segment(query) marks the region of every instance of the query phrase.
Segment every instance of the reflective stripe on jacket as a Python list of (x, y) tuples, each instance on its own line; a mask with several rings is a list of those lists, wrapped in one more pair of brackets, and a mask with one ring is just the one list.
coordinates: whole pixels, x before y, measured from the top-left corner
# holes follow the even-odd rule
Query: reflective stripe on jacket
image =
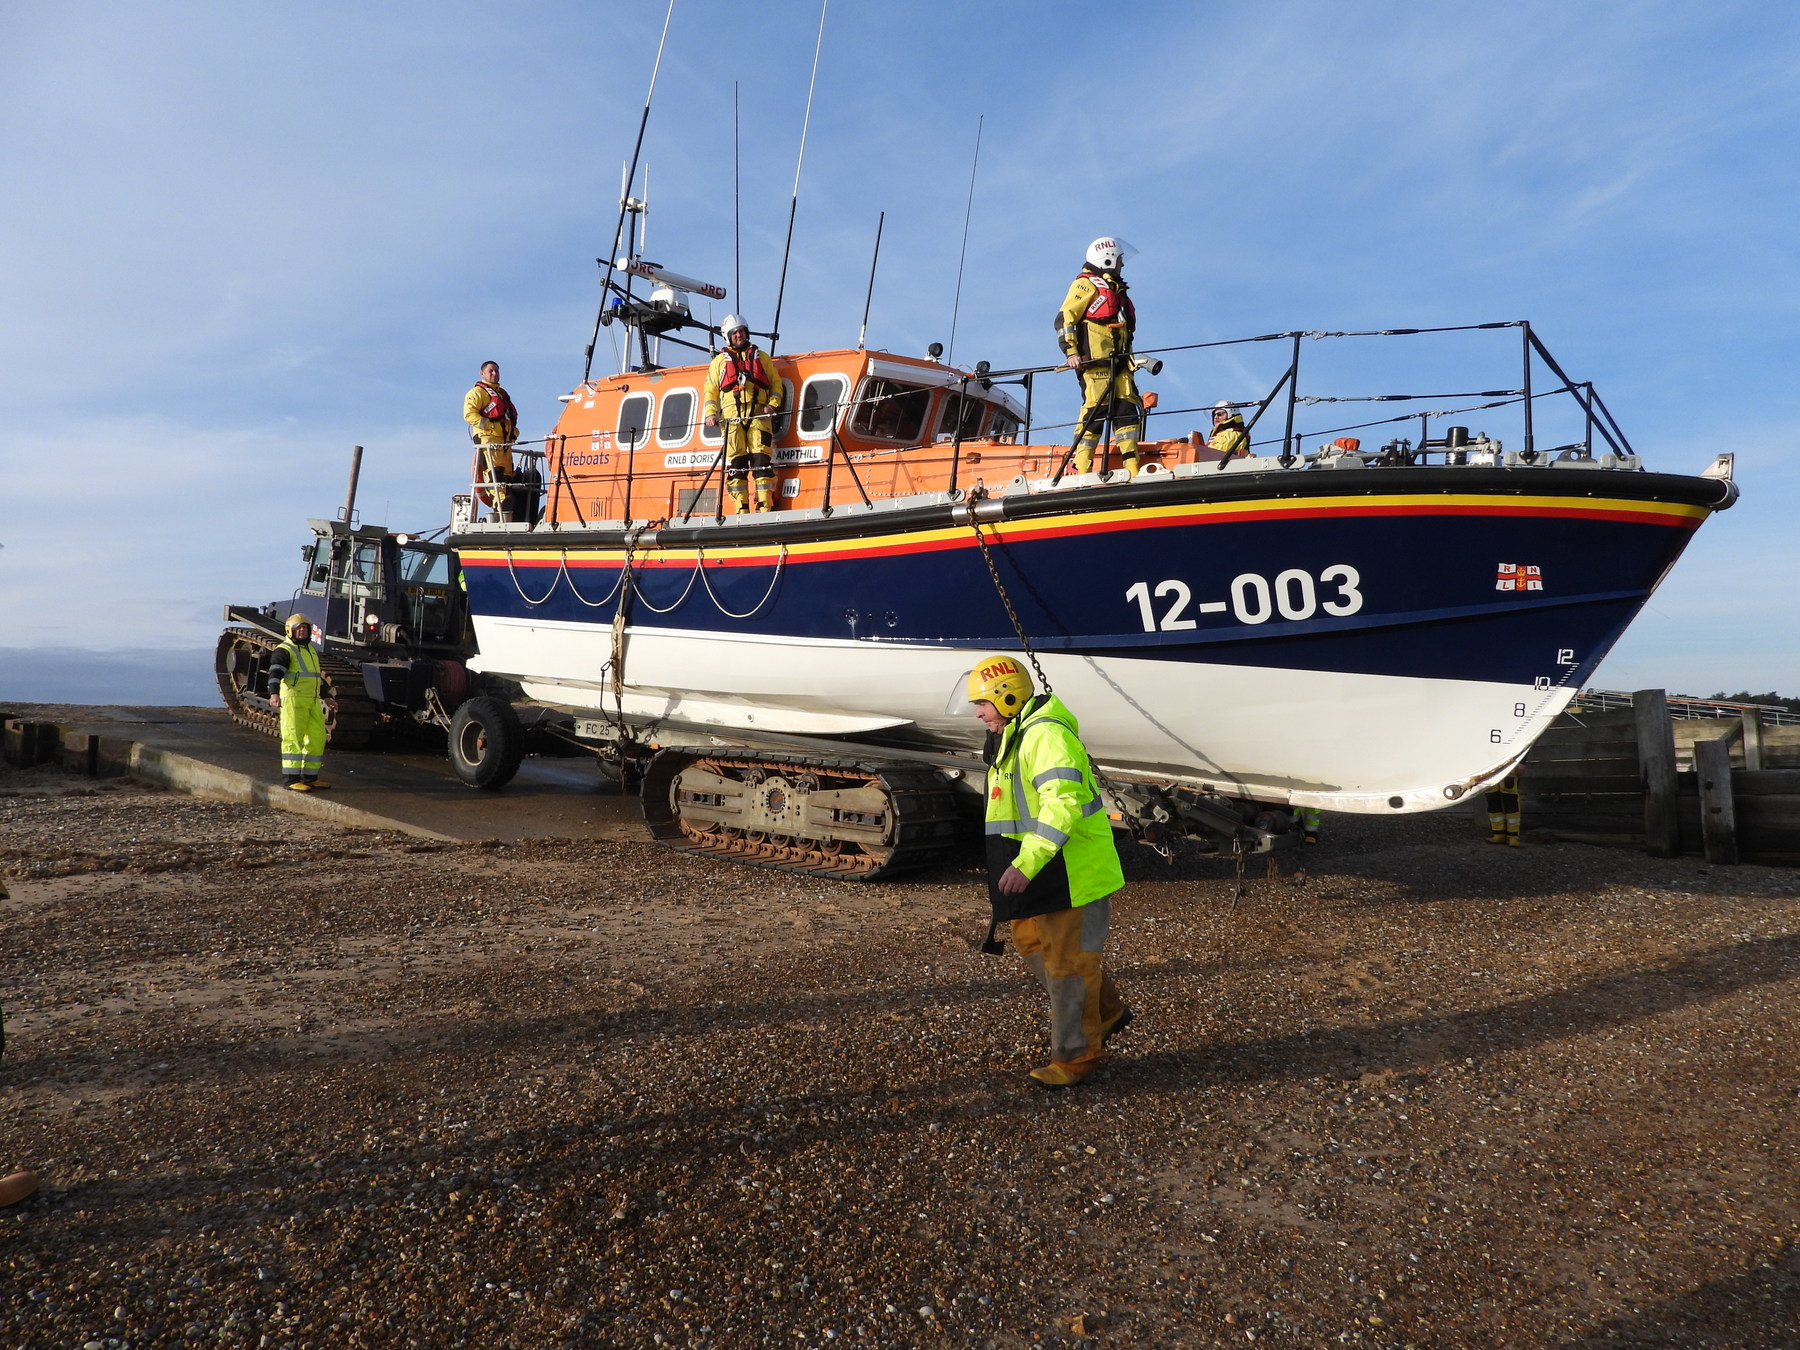
[(1119, 859), (1090, 759), (1080, 740), (1075, 716), (1054, 695), (1037, 697), (1002, 731), (988, 779), (986, 832), (1018, 841), (1019, 848), (1012, 865), (1032, 879), (1060, 852), (1067, 872), (1071, 903), (1077, 907), (1112, 893), (1124, 884)]
[(271, 683), (279, 683), (284, 700), (292, 696), (317, 700), (322, 696), (322, 675), (317, 653), (311, 644), (297, 644), (290, 639), (278, 645), (273, 654), (268, 672)]

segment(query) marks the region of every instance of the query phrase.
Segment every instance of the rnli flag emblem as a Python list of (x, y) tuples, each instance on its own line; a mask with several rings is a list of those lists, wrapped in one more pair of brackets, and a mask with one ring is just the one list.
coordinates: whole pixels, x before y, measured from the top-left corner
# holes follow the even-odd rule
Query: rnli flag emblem
[(1500, 591), (1541, 591), (1545, 588), (1540, 566), (1514, 563), (1499, 563), (1497, 567), (1495, 590)]

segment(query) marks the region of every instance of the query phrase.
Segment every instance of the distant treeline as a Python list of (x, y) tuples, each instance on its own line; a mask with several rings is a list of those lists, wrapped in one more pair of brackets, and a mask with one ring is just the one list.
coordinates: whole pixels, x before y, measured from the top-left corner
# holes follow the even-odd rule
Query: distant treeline
[(1788, 697), (1773, 692), (1761, 693), (1736, 692), (1734, 693), (1718, 693), (1708, 696), (1712, 699), (1723, 702), (1756, 704), (1781, 707), (1793, 712), (1800, 712), (1800, 698)]

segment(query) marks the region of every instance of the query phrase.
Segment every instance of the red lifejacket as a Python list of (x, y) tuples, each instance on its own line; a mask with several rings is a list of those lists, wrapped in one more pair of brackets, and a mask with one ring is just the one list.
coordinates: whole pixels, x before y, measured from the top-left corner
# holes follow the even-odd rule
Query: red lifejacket
[(1108, 324), (1123, 321), (1128, 328), (1135, 329), (1135, 308), (1127, 293), (1127, 288), (1122, 279), (1110, 277), (1103, 272), (1089, 270), (1085, 272), (1096, 288), (1096, 294), (1084, 314), (1084, 319), (1091, 322)]
[(502, 388), (483, 381), (478, 381), (481, 387), (489, 392), (488, 402), (483, 409), (481, 415), (484, 419), (491, 421), (511, 421), (516, 423), (516, 409), (506, 391)]
[(752, 345), (745, 349), (741, 357), (735, 349), (727, 347), (722, 354), (725, 359), (721, 371), (718, 387), (721, 393), (734, 391), (747, 381), (765, 390), (771, 387), (763, 369), (757, 348)]

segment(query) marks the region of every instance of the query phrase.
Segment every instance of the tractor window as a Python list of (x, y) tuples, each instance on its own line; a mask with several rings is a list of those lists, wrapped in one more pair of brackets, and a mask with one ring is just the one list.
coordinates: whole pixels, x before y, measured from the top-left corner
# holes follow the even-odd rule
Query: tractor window
[(838, 411), (847, 391), (847, 382), (843, 377), (834, 375), (810, 378), (802, 389), (799, 408), (799, 433), (802, 438), (814, 438), (828, 435), (835, 423)]
[(380, 542), (371, 540), (358, 540), (342, 551), (339, 573), (334, 579), (335, 588), (339, 594), (363, 594), (371, 587), (380, 585), (381, 579)]
[(665, 446), (679, 446), (690, 438), (695, 418), (696, 395), (691, 389), (671, 390), (663, 395), (657, 432), (658, 444)]
[(647, 442), (651, 409), (651, 397), (648, 393), (630, 395), (621, 401), (617, 433), (618, 447), (623, 450), (636, 449)]
[(331, 568), (331, 549), (329, 539), (321, 537), (316, 539), (307, 551), (307, 576), (302, 588), (311, 594), (325, 594)]
[(443, 586), (449, 584), (449, 555), (443, 552), (408, 546), (401, 549), (401, 567), (403, 579), (407, 584), (423, 584)]
[(938, 438), (961, 439), (974, 439), (978, 434), (987, 405), (980, 399), (960, 394), (951, 394), (946, 397), (937, 432)]
[(919, 439), (931, 401), (931, 390), (884, 379), (867, 379), (863, 384), (850, 430), (860, 435), (880, 439), (915, 442)]
[(453, 642), (459, 638), (450, 596), (450, 556), (445, 551), (408, 546), (400, 550), (400, 566), (403, 582), (406, 623), (417, 640), (429, 643)]

